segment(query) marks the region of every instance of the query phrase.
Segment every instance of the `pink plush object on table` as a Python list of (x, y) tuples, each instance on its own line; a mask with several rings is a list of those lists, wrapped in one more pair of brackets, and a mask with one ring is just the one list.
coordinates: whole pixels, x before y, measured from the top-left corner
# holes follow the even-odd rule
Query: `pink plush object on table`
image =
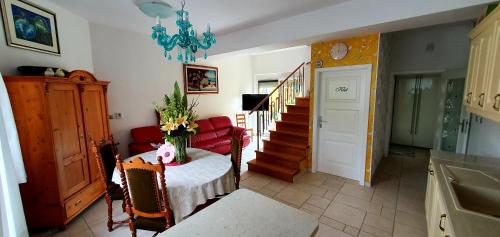
[(158, 148), (157, 153), (156, 152), (157, 157), (160, 156), (162, 157), (162, 160), (164, 164), (167, 164), (171, 162), (175, 159), (175, 149), (174, 145), (168, 142), (165, 143)]

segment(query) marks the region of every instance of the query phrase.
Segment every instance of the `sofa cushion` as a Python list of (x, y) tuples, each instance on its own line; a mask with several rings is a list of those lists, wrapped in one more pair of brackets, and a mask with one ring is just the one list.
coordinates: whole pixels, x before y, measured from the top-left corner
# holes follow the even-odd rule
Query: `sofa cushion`
[(209, 118), (209, 119), (215, 129), (218, 130), (222, 128), (228, 128), (233, 126), (231, 120), (226, 116), (217, 116), (219, 117), (215, 117)]
[(208, 141), (204, 141), (197, 143), (193, 145), (192, 146), (192, 147), (201, 149), (205, 150), (209, 150), (215, 147), (215, 144), (212, 142), (215, 140), (210, 140)]
[(209, 149), (209, 151), (214, 152), (216, 153), (225, 155), (231, 153), (231, 144), (229, 144), (225, 145), (217, 146), (211, 149)]
[(142, 127), (131, 129), (131, 134), (133, 139), (135, 143), (158, 143), (164, 141), (163, 135), (160, 130), (158, 126), (148, 126), (146, 127)]
[(214, 128), (209, 120), (210, 119), (204, 119), (200, 120), (197, 120), (196, 122), (198, 125), (199, 129), (199, 133), (204, 133), (209, 132), (214, 130)]
[(233, 129), (232, 127), (227, 127), (229, 128), (223, 128), (216, 130), (217, 137), (220, 138), (228, 136), (231, 136)]
[(191, 136), (191, 142), (193, 145), (198, 143), (207, 141), (212, 140), (217, 138), (216, 132), (212, 131), (212, 132), (199, 133), (195, 135)]
[(229, 137), (225, 136), (227, 137), (218, 138), (214, 140), (208, 141), (211, 142), (216, 146), (227, 145), (231, 143), (231, 137)]

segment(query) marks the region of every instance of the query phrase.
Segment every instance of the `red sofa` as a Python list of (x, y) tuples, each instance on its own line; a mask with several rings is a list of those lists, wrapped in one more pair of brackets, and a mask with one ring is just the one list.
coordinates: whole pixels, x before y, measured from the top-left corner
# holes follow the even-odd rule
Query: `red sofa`
[[(230, 119), (225, 116), (220, 116), (196, 121), (200, 128), (198, 134), (191, 137), (191, 147), (198, 148), (221, 154), (229, 154), (231, 151), (231, 138), (234, 126), (232, 124)], [(129, 144), (129, 151), (131, 156), (142, 153), (154, 150), (150, 143), (163, 143), (164, 141), (163, 135), (160, 131), (159, 126), (148, 126), (146, 127), (135, 128), (130, 131), (134, 142)], [(250, 142), (250, 137), (245, 130), (244, 137), (243, 147), (247, 147)]]
[(145, 126), (147, 127), (142, 127), (131, 129), (131, 133), (133, 142), (129, 144), (129, 152), (131, 156), (142, 153), (154, 150), (155, 149), (151, 146), (151, 142), (156, 144), (160, 143), (164, 143), (163, 135), (160, 130), (159, 126)]
[[(234, 126), (232, 124), (230, 119), (226, 116), (220, 116), (196, 121), (200, 128), (198, 134), (191, 136), (191, 147), (198, 148), (210, 151), (221, 154), (227, 154), (231, 153), (231, 142), (232, 134)], [(250, 137), (245, 130), (243, 140), (243, 147), (247, 147), (250, 142)]]

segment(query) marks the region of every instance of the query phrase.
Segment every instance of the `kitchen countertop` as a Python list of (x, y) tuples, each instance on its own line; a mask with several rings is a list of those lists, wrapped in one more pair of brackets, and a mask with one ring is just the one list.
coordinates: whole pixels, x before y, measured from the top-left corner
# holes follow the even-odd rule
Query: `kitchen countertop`
[(439, 191), (443, 197), (448, 215), (456, 237), (473, 237), (477, 236), (486, 237), (500, 237), (500, 219), (494, 219), (481, 216), (470, 213), (457, 210), (453, 202), (452, 195), (448, 188), (445, 177), (441, 168), (441, 165), (450, 165), (482, 171), (493, 177), (500, 179), (500, 158), (491, 158), (460, 154), (436, 150), (431, 150), (431, 159), (433, 164), (437, 182), (439, 187)]

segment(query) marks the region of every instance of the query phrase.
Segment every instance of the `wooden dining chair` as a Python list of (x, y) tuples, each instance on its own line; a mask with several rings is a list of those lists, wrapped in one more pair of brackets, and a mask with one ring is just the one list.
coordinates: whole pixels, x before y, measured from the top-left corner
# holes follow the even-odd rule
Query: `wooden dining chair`
[(246, 122), (246, 118), (245, 114), (236, 114), (236, 123), (237, 127), (241, 127), (245, 129), (250, 135), (250, 138), (253, 142), (253, 128), (247, 128)]
[[(168, 193), (165, 180), (165, 167), (160, 156), (157, 158), (158, 164), (145, 163), (142, 158), (138, 157), (129, 162), (123, 162), (118, 154), (116, 160), (117, 169), (120, 171), (120, 175), (125, 198), (126, 210), (129, 216), (129, 225), (132, 237), (136, 237), (136, 230), (139, 229), (147, 230), (156, 232), (154, 236), (161, 232), (169, 228), (173, 225), (173, 213), (170, 209), (168, 198)], [(160, 179), (160, 187), (158, 184), (158, 175)]]
[(118, 200), (122, 200), (122, 208), (125, 213), (125, 204), (123, 192), (122, 188), (117, 184), (112, 181), (112, 175), (116, 165), (115, 157), (117, 153), (115, 144), (111, 135), (110, 138), (102, 140), (97, 146), (95, 141), (91, 140), (92, 151), (97, 163), (99, 171), (100, 171), (101, 179), (105, 186), (105, 200), (107, 205), (108, 217), (107, 223), (108, 231), (112, 231), (113, 225), (127, 223), (127, 221), (113, 221), (113, 209), (112, 202)]
[(236, 189), (239, 189), (239, 187), (241, 168), (242, 153), (243, 145), (243, 138), (245, 129), (241, 128), (235, 128), (233, 131), (231, 145), (232, 143), (232, 147), (231, 158), (234, 174), (235, 181), (235, 185)]

